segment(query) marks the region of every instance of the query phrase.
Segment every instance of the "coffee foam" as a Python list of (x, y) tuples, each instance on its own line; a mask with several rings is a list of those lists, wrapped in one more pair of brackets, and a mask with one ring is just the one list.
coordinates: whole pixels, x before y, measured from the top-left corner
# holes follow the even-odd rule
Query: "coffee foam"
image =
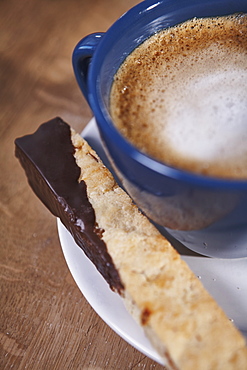
[(232, 16), (230, 17), (216, 18), (199, 20), (195, 19), (175, 28), (170, 29), (153, 36), (133, 52), (119, 70), (112, 88), (111, 103), (112, 115), (115, 123), (126, 137), (140, 149), (159, 160), (174, 166), (201, 173), (217, 176), (243, 178), (247, 178), (247, 21), (246, 16)]
[[(171, 147), (176, 149), (177, 154), (189, 158), (212, 161), (223, 158), (230, 159), (234, 149), (235, 155), (240, 154), (247, 150), (247, 132), (246, 128), (247, 106), (246, 88), (247, 84), (247, 75), (239, 71), (233, 70), (226, 72), (221, 72), (214, 74), (191, 79), (181, 90), (181, 84), (172, 90), (176, 97), (175, 101), (172, 97), (166, 99), (166, 107), (167, 125), (162, 127), (165, 138)], [(234, 84), (228, 82), (234, 80)], [(237, 92), (233, 95), (233, 91)]]

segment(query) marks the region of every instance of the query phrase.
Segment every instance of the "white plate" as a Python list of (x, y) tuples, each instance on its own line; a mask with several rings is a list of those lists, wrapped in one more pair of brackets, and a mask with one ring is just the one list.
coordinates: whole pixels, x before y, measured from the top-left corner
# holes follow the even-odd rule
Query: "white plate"
[[(154, 350), (145, 336), (143, 331), (126, 310), (122, 300), (116, 293), (112, 292), (108, 285), (91, 262), (84, 254), (82, 250), (77, 246), (70, 234), (58, 219), (58, 232), (62, 248), (67, 264), (76, 283), (84, 296), (92, 307), (103, 320), (119, 335), (131, 345), (147, 356), (161, 364), (164, 364), (158, 353)], [(191, 255), (185, 247), (182, 251), (182, 257), (202, 282), (206, 288), (224, 310), (228, 316), (247, 338), (247, 258), (235, 259), (222, 259), (208, 258), (197, 255)], [(102, 147), (100, 137), (94, 119), (92, 119), (82, 133), (83, 136), (98, 153), (107, 166), (107, 161)]]

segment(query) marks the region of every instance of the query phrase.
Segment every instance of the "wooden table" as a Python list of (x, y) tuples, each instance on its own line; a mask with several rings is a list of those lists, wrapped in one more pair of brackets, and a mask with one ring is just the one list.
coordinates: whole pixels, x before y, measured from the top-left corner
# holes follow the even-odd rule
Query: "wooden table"
[(1, 178), (0, 219), (1, 244), (0, 251), (1, 276), (0, 295), (1, 302), (0, 341), (0, 369), (142, 369), (162, 368), (129, 345), (110, 329), (97, 315), (89, 305), (77, 287), (68, 269), (62, 253), (57, 233), (56, 220), (39, 201), (28, 186), (24, 173), (14, 155), (14, 139), (25, 134), (34, 132), (40, 124), (56, 116), (60, 116), (80, 132), (91, 118), (92, 114), (77, 85), (72, 71), (71, 56), (74, 46), (86, 34), (96, 31), (104, 31), (124, 12), (138, 2), (133, 0), (12, 0), (1, 0), (0, 5), (0, 136), (1, 140), (0, 149)]

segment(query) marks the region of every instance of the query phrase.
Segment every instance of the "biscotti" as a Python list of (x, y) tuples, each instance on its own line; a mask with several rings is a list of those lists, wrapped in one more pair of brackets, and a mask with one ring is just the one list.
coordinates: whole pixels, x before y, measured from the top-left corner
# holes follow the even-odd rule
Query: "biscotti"
[(244, 338), (204, 288), (200, 281), (193, 273), (171, 245), (138, 209), (127, 194), (117, 184), (112, 175), (89, 145), (64, 122), (59, 117), (42, 125), (35, 133), (16, 140), (16, 154), (26, 172), (30, 186), (41, 200), (55, 216), (59, 217), (76, 241), (112, 288), (124, 298), (127, 308), (143, 328), (150, 341), (163, 358), (168, 369), (204, 370), (209, 369), (247, 369), (247, 348)]

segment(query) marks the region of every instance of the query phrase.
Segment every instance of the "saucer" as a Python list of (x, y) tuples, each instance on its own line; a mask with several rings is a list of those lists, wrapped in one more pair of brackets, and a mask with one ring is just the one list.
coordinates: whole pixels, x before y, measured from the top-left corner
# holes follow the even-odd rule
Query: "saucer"
[[(163, 365), (163, 360), (159, 355), (152, 347), (145, 335), (143, 330), (134, 320), (125, 307), (123, 301), (119, 295), (113, 292), (95, 267), (76, 244), (70, 234), (58, 219), (58, 232), (62, 249), (68, 266), (75, 281), (85, 298), (100, 317), (122, 338), (142, 353), (159, 363)], [(210, 258), (191, 252), (191, 250), (174, 239), (173, 247), (177, 248), (182, 257), (204, 286), (222, 308), (228, 317), (247, 339), (247, 258), (236, 258), (232, 259)], [(93, 118), (86, 127), (82, 133), (82, 135), (88, 142), (101, 158), (106, 166), (110, 166), (108, 162), (103, 149), (100, 137), (94, 118)], [(224, 330), (222, 327), (222, 335), (224, 335)]]

